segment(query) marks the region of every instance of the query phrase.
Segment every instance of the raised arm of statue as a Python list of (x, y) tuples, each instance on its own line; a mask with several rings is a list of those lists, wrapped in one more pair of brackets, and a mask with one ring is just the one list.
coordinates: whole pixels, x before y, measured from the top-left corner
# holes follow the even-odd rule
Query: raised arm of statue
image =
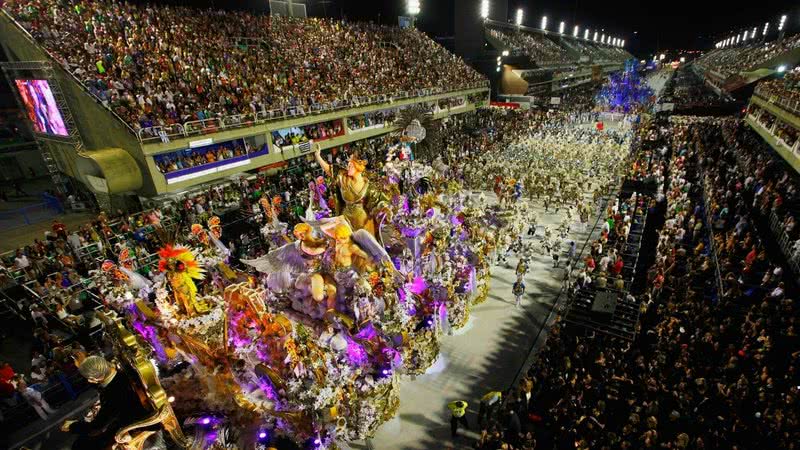
[(329, 164), (322, 158), (321, 153), (321, 147), (319, 143), (315, 143), (315, 151), (314, 155), (317, 162), (326, 174), (328, 176), (332, 176), (331, 168)]

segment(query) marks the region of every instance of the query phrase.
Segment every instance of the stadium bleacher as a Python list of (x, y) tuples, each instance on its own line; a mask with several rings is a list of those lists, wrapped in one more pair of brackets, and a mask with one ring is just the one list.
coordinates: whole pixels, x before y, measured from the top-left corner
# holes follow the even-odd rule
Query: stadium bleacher
[(483, 82), (484, 78), (458, 58), (416, 29), (401, 29), (367, 23), (356, 23), (316, 18), (305, 19), (259, 16), (241, 12), (206, 10), (150, 4), (140, 5), (103, 0), (76, 4), (54, 0), (12, 0), (3, 6), (39, 43), (55, 56), (96, 96), (136, 130), (197, 120), (280, 109), (308, 110), (327, 105), (349, 104), (364, 96), (391, 95), (411, 90), (449, 88)]

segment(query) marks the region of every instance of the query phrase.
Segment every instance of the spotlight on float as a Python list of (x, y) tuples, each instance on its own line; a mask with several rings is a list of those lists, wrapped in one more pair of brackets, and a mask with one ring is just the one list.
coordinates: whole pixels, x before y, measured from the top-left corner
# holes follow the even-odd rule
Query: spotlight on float
[(541, 28), (542, 30), (546, 30), (547, 28), (548, 20), (547, 16), (543, 16), (541, 22)]
[(523, 21), (523, 10), (522, 8), (518, 8), (516, 14), (516, 24), (520, 27)]
[(573, 29), (573, 37), (578, 37), (579, 31), (579, 26), (577, 25), (575, 25)]
[(786, 66), (784, 65), (782, 65), (778, 67), (777, 70), (778, 73), (782, 73), (785, 72), (786, 68)]
[(489, 13), (490, 9), (489, 0), (482, 0), (480, 10), (480, 14), (481, 18), (486, 19), (489, 17)]

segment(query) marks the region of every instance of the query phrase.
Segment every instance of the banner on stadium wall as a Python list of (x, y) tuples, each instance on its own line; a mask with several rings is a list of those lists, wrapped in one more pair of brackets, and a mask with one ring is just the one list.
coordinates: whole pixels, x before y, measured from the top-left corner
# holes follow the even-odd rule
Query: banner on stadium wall
[(561, 98), (559, 97), (551, 97), (550, 102), (551, 105), (560, 105), (561, 103)]
[(520, 104), (519, 103), (511, 102), (499, 102), (494, 101), (490, 102), (491, 106), (507, 108), (512, 109), (516, 109), (520, 108)]

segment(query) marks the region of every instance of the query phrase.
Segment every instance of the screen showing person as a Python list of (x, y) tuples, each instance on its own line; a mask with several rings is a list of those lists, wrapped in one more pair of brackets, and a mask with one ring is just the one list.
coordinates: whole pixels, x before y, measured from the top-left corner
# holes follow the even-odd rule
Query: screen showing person
[(47, 80), (15, 80), (16, 85), (26, 109), (26, 114), (34, 126), (34, 131), (38, 133), (60, 136), (69, 136), (62, 116), (58, 108)]

